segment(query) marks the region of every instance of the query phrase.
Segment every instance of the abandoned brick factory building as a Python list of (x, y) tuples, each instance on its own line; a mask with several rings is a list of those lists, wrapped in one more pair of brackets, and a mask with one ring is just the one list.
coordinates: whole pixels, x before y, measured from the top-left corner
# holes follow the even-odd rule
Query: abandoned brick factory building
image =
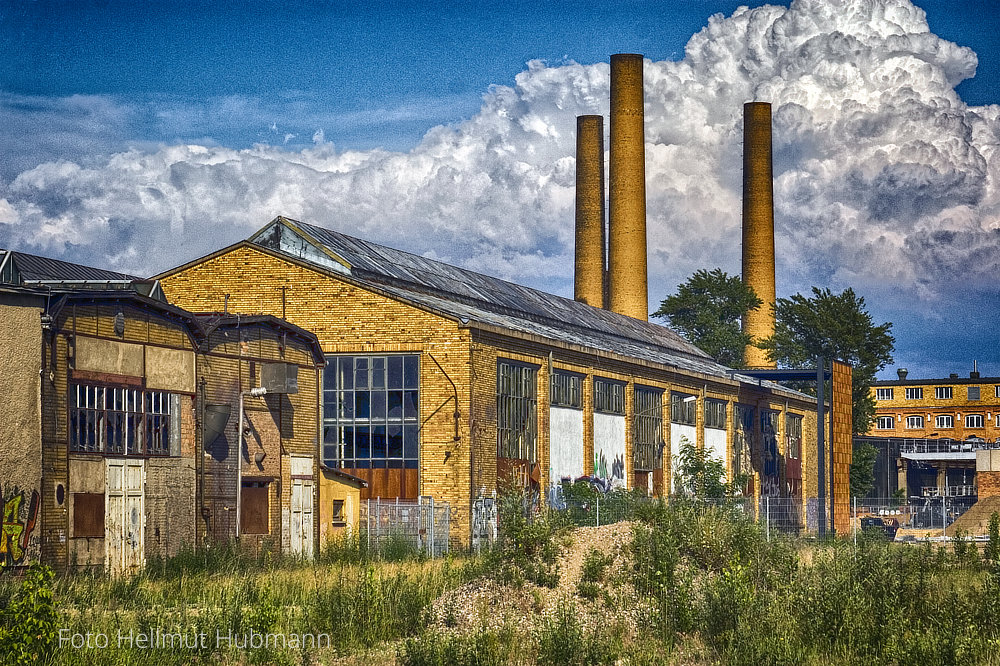
[[(138, 291), (163, 296), (156, 283), (58, 261), (8, 251), (0, 291), (2, 371), (8, 399), (4, 409), (0, 449), (5, 464), (3, 566), (16, 566), (40, 559), (59, 568), (96, 567), (119, 573), (140, 569), (149, 557), (174, 555), (183, 547), (239, 539), (246, 545), (310, 556), (320, 533), (317, 513), (320, 467), (316, 453), (320, 376), (324, 359), (314, 335), (275, 317), (218, 314), (196, 315)], [(337, 481), (355, 495), (363, 482), (344, 475)], [(243, 451), (237, 451), (239, 411), (243, 411)]]
[[(280, 216), (244, 240), (140, 282), (119, 274), (98, 275), (70, 285), (10, 283), (0, 301), (5, 347), (3, 361), (19, 405), (2, 417), (31, 426), (0, 433), (0, 455), (17, 462), (10, 498), (26, 549), (60, 565), (102, 563), (115, 572), (137, 567), (147, 555), (170, 555), (182, 547), (239, 538), (253, 545), (308, 555), (356, 515), (363, 499), (432, 497), (449, 505), (451, 541), (469, 546), (482, 526), (472, 508), (507, 483), (553, 497), (562, 482), (589, 475), (604, 485), (666, 495), (672, 488), (680, 448), (685, 439), (725, 462), (729, 478), (746, 478), (749, 496), (787, 499), (789, 526), (816, 529), (822, 451), (829, 466), (835, 530), (847, 532), (847, 471), (850, 459), (850, 368), (833, 378), (834, 412), (818, 449), (817, 398), (723, 366), (667, 328), (648, 322), (642, 72), (641, 55), (612, 56), (608, 201), (605, 218), (603, 119), (597, 115), (578, 118), (575, 299), (565, 298)], [(770, 302), (775, 298), (769, 104), (749, 103), (745, 109), (743, 278)], [(758, 339), (773, 329), (773, 317), (743, 323)], [(97, 287), (86, 280), (115, 280)]]

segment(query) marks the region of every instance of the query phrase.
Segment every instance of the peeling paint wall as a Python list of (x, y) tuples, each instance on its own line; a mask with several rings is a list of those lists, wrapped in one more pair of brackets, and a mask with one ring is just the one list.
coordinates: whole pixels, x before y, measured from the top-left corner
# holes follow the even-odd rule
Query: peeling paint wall
[(698, 429), (694, 426), (676, 423), (671, 423), (670, 432), (670, 439), (671, 469), (672, 471), (670, 481), (671, 492), (675, 492), (675, 479), (676, 473), (679, 467), (681, 444), (682, 439), (685, 439), (691, 443), (696, 445)]
[(551, 407), (550, 412), (550, 483), (559, 484), (562, 479), (567, 478), (572, 480), (584, 475), (583, 439), (583, 411), (578, 409)]
[(706, 455), (714, 459), (721, 461), (725, 464), (727, 457), (727, 434), (726, 430), (715, 428), (705, 428), (704, 431)]

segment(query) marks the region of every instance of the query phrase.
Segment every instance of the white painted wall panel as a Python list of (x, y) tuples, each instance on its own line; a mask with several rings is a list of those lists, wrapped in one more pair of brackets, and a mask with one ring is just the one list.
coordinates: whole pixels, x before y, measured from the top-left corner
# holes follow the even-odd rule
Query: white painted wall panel
[(727, 458), (726, 453), (726, 431), (722, 429), (710, 428), (705, 428), (705, 447), (707, 456), (713, 459), (721, 462), (725, 466)]
[(671, 423), (670, 428), (671, 447), (670, 445), (671, 461), (670, 484), (671, 492), (675, 491), (675, 477), (679, 465), (680, 447), (682, 438), (686, 439), (694, 445), (697, 441), (697, 430), (695, 426), (675, 423)]
[(621, 415), (594, 413), (594, 476), (608, 480), (613, 487), (626, 488), (625, 443), (625, 417)]
[(553, 407), (550, 411), (550, 483), (557, 484), (564, 478), (575, 479), (583, 475), (583, 412), (579, 410)]

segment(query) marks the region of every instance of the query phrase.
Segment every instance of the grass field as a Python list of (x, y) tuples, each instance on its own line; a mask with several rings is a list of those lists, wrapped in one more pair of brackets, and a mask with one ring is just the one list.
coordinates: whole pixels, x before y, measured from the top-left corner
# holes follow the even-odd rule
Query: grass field
[(572, 528), (559, 512), (524, 515), (515, 508), (501, 516), (505, 529), (494, 552), (427, 561), (401, 547), (384, 558), (349, 543), (328, 552), (315, 563), (249, 556), (228, 548), (186, 553), (167, 562), (152, 563), (143, 575), (117, 580), (83, 574), (55, 577), (38, 567), (23, 578), (0, 580), (0, 664), (119, 664), (455, 664), (1000, 664), (1000, 566), (964, 542), (951, 549), (887, 543), (877, 535), (862, 534), (857, 543), (765, 538), (760, 527), (735, 511), (679, 502), (639, 505), (630, 521), (599, 528)]

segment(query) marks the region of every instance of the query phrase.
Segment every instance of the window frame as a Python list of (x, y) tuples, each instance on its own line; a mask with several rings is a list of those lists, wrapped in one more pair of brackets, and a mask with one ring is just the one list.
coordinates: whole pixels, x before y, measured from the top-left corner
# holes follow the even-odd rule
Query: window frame
[[(895, 420), (894, 416), (890, 415), (881, 415), (876, 417), (876, 430), (890, 430), (895, 429)], [(889, 425), (887, 426), (882, 424), (887, 422)]]
[(726, 430), (728, 425), (728, 401), (715, 398), (705, 398), (703, 402), (704, 424), (705, 428), (709, 428)]
[(786, 442), (786, 452), (789, 458), (799, 460), (802, 456), (802, 438), (803, 416), (799, 414), (789, 413), (786, 416), (786, 430), (785, 434)]
[(939, 414), (935, 416), (935, 429), (954, 429), (954, 416), (950, 414)]
[(496, 390), (497, 422), (497, 458), (525, 460), (531, 463), (538, 462), (538, 372), (541, 366), (499, 357), (497, 361)]
[[(980, 401), (982, 392), (980, 386), (967, 386), (967, 400), (972, 401)], [(975, 396), (973, 398), (973, 392), (975, 392)]]
[(905, 387), (905, 399), (910, 400), (918, 400), (923, 399), (923, 387)]
[(139, 384), (102, 383), (87, 381), (69, 381), (67, 407), (68, 451), (74, 454), (89, 454), (119, 457), (175, 457), (180, 455), (181, 417), (180, 394), (167, 391), (147, 389)]
[(892, 387), (876, 387), (876, 400), (892, 400), (894, 391)]
[(550, 407), (577, 409), (583, 409), (583, 381), (584, 375), (570, 371), (555, 369), (550, 374), (550, 386), (549, 395)]
[[(923, 429), (925, 420), (922, 415), (908, 415), (905, 419), (905, 428), (909, 430)], [(916, 425), (911, 425), (911, 420), (915, 420), (919, 423)]]
[(325, 358), (323, 397), (323, 461), (328, 467), (340, 469), (418, 469), (421, 451), (420, 413), (421, 409), (421, 390), (420, 386), (421, 364), (420, 354), (328, 354)]
[(949, 386), (943, 386), (939, 387), (935, 387), (935, 399), (940, 400), (949, 400), (953, 399), (953, 387)]
[(633, 442), (633, 471), (647, 472), (662, 468), (662, 454), (665, 444), (663, 433), (663, 399), (664, 389), (639, 385), (634, 385)]
[(594, 413), (625, 416), (625, 393), (626, 383), (620, 381), (594, 376), (593, 384)]
[[(964, 427), (967, 429), (981, 429), (985, 427), (985, 420), (983, 414), (975, 413), (973, 414), (966, 414), (964, 417)], [(969, 421), (975, 421), (978, 420), (978, 425)]]
[(682, 425), (686, 425), (697, 426), (697, 395), (680, 391), (670, 390), (670, 422)]

